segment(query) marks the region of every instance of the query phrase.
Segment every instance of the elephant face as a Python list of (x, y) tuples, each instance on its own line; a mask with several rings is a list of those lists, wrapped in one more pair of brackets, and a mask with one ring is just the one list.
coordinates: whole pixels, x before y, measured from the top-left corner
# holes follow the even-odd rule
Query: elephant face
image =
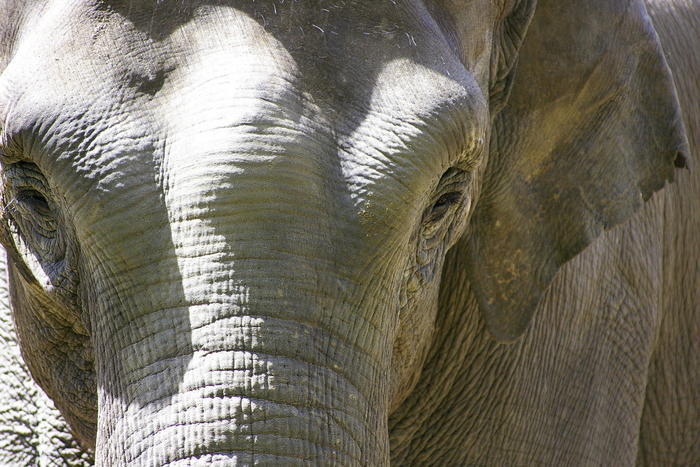
[[(16, 251), (13, 294), (22, 319), (40, 321), (27, 324), (28, 357), (57, 401), (81, 439), (90, 446), (98, 439), (97, 459), (116, 461), (118, 453), (127, 452), (126, 462), (148, 457), (167, 462), (211, 452), (260, 452), (279, 457), (313, 451), (371, 463), (386, 456), (386, 439), (366, 434), (386, 432), (386, 412), (411, 389), (430, 338), (441, 266), (446, 250), (459, 238), (472, 209), (489, 132), (487, 43), (459, 55), (433, 15), (419, 4), (406, 8), (359, 3), (327, 9), (290, 2), (275, 9), (203, 4), (172, 14), (163, 6), (56, 7), (33, 18), (36, 33), (21, 37), (2, 76), (4, 197), (9, 204), (7, 243)], [(475, 38), (491, 35), (497, 12), (491, 2), (477, 2), (482, 10)], [(70, 336), (70, 348), (58, 355), (54, 345)], [(179, 435), (189, 440), (182, 447), (171, 446)], [(70, 377), (57, 360), (69, 360)], [(280, 449), (275, 437), (289, 437)]]
[[(13, 308), (23, 352), (36, 379), (55, 401), (84, 445), (97, 447), (97, 461), (109, 463), (239, 460), (244, 463), (319, 460), (372, 465), (388, 462), (387, 415), (413, 388), (432, 337), (442, 265), (446, 251), (468, 231), (474, 231), (470, 274), (489, 273), (475, 288), (484, 292), (483, 308), (494, 307), (489, 276), (507, 282), (500, 270), (519, 276), (517, 258), (534, 256), (521, 244), (503, 265), (488, 238), (501, 248), (503, 216), (512, 214), (496, 202), (503, 196), (499, 167), (523, 167), (489, 150), (493, 120), (504, 105), (512, 82), (515, 58), (533, 10), (532, 2), (466, 1), (426, 2), (217, 2), (103, 2), (36, 6), (10, 2), (9, 26), (0, 29), (12, 47), (4, 52), (0, 89), (4, 215), (2, 241), (10, 254)], [(478, 223), (467, 228), (485, 179), (490, 182)], [(508, 339), (517, 330), (495, 314), (493, 333)], [(548, 175), (541, 160), (527, 167)], [(573, 247), (558, 257), (559, 264), (578, 251)]]

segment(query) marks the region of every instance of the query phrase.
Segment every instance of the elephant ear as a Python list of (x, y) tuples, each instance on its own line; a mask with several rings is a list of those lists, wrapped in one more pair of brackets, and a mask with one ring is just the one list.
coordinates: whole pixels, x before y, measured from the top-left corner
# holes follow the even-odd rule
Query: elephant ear
[(520, 52), (516, 75), (508, 103), (494, 120), (490, 153), (481, 197), (471, 221), (466, 262), (475, 295), (490, 333), (499, 341), (512, 341), (524, 332), (543, 294), (559, 268), (605, 231), (629, 218), (654, 192), (673, 179), (674, 167), (685, 167), (686, 141), (672, 79), (642, 0), (540, 0)]
[(497, 22), (493, 36), (494, 40), (491, 53), (490, 66), (489, 104), (491, 115), (495, 116), (502, 110), (510, 94), (514, 81), (516, 65), (518, 61), (518, 54), (535, 9), (536, 0), (512, 0), (508, 2), (508, 8), (504, 9), (504, 14), (501, 20)]

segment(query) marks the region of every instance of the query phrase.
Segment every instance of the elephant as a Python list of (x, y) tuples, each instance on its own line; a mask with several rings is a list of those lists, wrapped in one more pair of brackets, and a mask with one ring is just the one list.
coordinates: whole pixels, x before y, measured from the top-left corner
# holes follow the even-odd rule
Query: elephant
[[(659, 465), (700, 463), (700, 240), (700, 176), (693, 170), (700, 146), (700, 58), (691, 52), (700, 44), (700, 7), (687, 0), (387, 0), (155, 0), (64, 2), (49, 0), (4, 0), (0, 20), (0, 239), (7, 257), (3, 370), (24, 375), (14, 341), (30, 374), (56, 407), (25, 382), (0, 382), (8, 402), (39, 416), (19, 418), (16, 411), (0, 411), (13, 443), (0, 444), (0, 461), (30, 463), (95, 463), (99, 465), (297, 465)], [(52, 458), (41, 444), (58, 440), (65, 449)], [(17, 338), (8, 333), (10, 313)]]
[(30, 465), (55, 466), (68, 465), (78, 467), (86, 467), (93, 464), (93, 460), (89, 452), (83, 451), (71, 435), (68, 427), (50, 400), (32, 380), (26, 367), (22, 361), (13, 330), (10, 314), (6, 270), (6, 261), (3, 253), (0, 262), (0, 271), (2, 278), (0, 289), (0, 345), (3, 349), (0, 353), (0, 393), (2, 397), (0, 408), (0, 424), (2, 431), (0, 438), (0, 465)]

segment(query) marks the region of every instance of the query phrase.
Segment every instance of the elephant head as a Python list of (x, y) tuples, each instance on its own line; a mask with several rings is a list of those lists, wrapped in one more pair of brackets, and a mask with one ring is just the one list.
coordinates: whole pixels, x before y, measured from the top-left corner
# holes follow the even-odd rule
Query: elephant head
[(107, 0), (76, 2), (10, 0), (0, 24), (0, 134), (4, 210), (0, 235), (9, 257), (12, 307), (23, 355), (35, 379), (57, 404), (80, 441), (103, 463), (225, 461), (272, 463), (314, 461), (369, 465), (389, 462), (387, 417), (413, 389), (432, 341), (444, 255), (457, 241), (467, 244), (465, 264), (487, 326), (494, 337), (507, 342), (520, 336), (556, 270), (605, 230), (627, 218), (682, 165), (684, 138), (671, 79), (641, 1), (593, 1), (480, 0), (285, 2)]

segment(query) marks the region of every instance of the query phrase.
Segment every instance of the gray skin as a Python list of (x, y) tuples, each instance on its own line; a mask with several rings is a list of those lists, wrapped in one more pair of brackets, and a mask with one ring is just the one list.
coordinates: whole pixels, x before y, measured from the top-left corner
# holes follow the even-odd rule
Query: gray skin
[[(330, 463), (350, 465), (576, 464), (617, 465), (700, 462), (698, 421), (698, 302), (698, 174), (678, 168), (697, 161), (700, 97), (692, 54), (699, 15), (683, 2), (650, 7), (675, 75), (675, 85), (643, 2), (600, 0), (379, 2), (75, 2), (8, 0), (0, 25), (0, 112), (4, 211), (0, 235), (8, 255), (12, 313), (23, 356), (32, 374), (60, 410), (78, 441), (102, 464), (227, 463)], [(677, 183), (643, 203), (675, 176)]]
[(6, 260), (3, 252), (0, 256), (0, 465), (19, 465), (57, 466), (66, 465), (80, 467), (91, 465), (93, 461), (90, 453), (83, 451), (71, 434), (68, 426), (52, 402), (32, 379), (21, 357), (11, 319), (9, 303)]

